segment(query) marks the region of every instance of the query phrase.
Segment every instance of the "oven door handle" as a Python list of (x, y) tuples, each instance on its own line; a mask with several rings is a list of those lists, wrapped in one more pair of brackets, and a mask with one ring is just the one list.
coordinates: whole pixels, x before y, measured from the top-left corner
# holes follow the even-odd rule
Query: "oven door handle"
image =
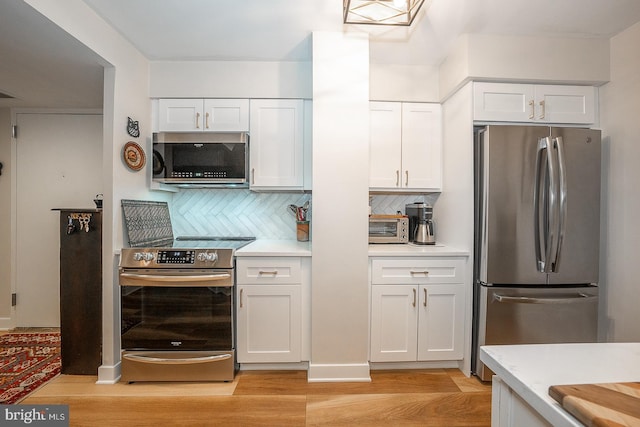
[(189, 358), (162, 358), (131, 354), (125, 354), (122, 358), (137, 362), (157, 364), (177, 364), (175, 365), (190, 364), (203, 363), (227, 360), (231, 358), (231, 354), (214, 355), (210, 356)]
[[(122, 272), (119, 276), (121, 280), (121, 285), (128, 285), (135, 281), (135, 286), (171, 286), (177, 283), (189, 282), (191, 286), (198, 286), (207, 287), (211, 285), (210, 281), (221, 281), (231, 279), (231, 273), (224, 273), (197, 275), (156, 275), (150, 274), (128, 273)], [(226, 286), (232, 287), (233, 283), (228, 283)]]

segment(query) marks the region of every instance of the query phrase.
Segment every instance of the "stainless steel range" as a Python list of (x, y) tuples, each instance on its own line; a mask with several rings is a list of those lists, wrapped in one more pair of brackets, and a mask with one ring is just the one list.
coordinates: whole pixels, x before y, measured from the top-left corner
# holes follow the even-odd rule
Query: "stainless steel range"
[(139, 381), (233, 381), (237, 367), (235, 356), (235, 296), (234, 250), (251, 242), (255, 238), (178, 238), (172, 243), (157, 247), (122, 248), (119, 270), (119, 281), (121, 292), (121, 320), (122, 380), (130, 382)]

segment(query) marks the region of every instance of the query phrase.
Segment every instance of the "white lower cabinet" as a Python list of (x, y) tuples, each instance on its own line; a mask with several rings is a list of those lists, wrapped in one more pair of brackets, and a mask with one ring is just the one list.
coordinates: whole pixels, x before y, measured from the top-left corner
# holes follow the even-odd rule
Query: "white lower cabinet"
[(304, 329), (307, 323), (303, 314), (303, 300), (305, 300), (306, 271), (299, 257), (242, 257), (237, 259), (237, 287), (236, 291), (237, 323), (237, 358), (239, 363), (265, 363), (298, 362), (308, 359), (303, 343)]
[(464, 303), (466, 294), (463, 274), (465, 266), (464, 259), (433, 259), (417, 258), (412, 260), (406, 259), (396, 259), (372, 260), (370, 355), (371, 362), (398, 362), (459, 360), (463, 359), (464, 341)]

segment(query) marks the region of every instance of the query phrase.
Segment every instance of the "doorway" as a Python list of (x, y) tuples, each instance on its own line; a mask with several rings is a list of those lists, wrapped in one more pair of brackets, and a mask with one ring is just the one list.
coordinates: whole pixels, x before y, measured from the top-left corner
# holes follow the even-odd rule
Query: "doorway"
[(16, 114), (17, 135), (16, 142), (16, 263), (16, 294), (15, 327), (60, 327), (59, 268), (59, 213), (51, 210), (58, 208), (94, 208), (93, 199), (103, 189), (102, 138), (102, 115), (94, 113), (40, 113), (21, 112)]

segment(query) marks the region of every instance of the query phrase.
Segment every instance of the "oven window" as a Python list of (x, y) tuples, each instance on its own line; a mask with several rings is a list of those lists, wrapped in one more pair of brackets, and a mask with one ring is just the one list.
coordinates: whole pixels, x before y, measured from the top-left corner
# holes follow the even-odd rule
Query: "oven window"
[(373, 237), (396, 237), (398, 233), (398, 223), (394, 221), (395, 222), (385, 221), (371, 221), (369, 224), (369, 235)]
[(122, 286), (121, 291), (121, 349), (132, 350), (229, 350), (233, 349), (233, 287), (184, 287)]

